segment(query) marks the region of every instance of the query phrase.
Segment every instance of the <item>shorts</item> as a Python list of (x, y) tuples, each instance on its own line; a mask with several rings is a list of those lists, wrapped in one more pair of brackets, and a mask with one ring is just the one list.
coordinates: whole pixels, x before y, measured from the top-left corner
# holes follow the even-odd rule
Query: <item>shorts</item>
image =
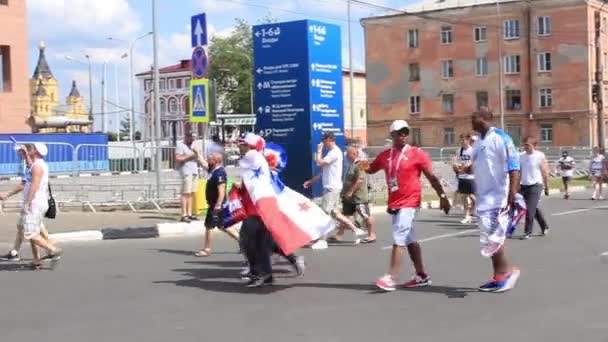
[(356, 214), (358, 214), (365, 219), (369, 218), (371, 215), (370, 209), (368, 203), (356, 203), (346, 200), (342, 201), (342, 213), (346, 216), (353, 216)]
[(412, 243), (416, 242), (414, 233), (414, 229), (413, 225), (417, 210), (416, 208), (401, 208), (396, 211), (392, 216), (392, 229), (393, 241), (394, 245), (402, 247), (408, 246)]
[(198, 190), (198, 182), (199, 178), (198, 175), (194, 174), (192, 175), (186, 175), (182, 176), (182, 183), (181, 194), (189, 194), (196, 193)]
[(322, 210), (333, 217), (335, 216), (335, 212), (339, 210), (340, 198), (340, 190), (333, 190), (325, 189), (322, 196), (321, 205)]
[(39, 236), (43, 225), (43, 219), (45, 211), (34, 208), (33, 207), (31, 212), (22, 211), (17, 225), (18, 231), (23, 234), (24, 238), (28, 240), (35, 238)]
[(458, 182), (458, 187), (457, 192), (461, 194), (465, 194), (469, 195), (475, 193), (475, 187), (474, 180), (472, 179), (459, 179)]
[(204, 224), (207, 230), (211, 230), (215, 228), (222, 229), (224, 229), (224, 224), (223, 215), (222, 211), (218, 212), (217, 213), (210, 209), (208, 209), (206, 215), (204, 222)]
[(493, 256), (504, 244), (506, 237), (509, 221), (509, 216), (507, 211), (503, 211), (499, 208), (497, 209), (493, 209), (481, 211), (478, 211), (479, 221), (481, 252), (482, 256), (487, 257)]
[(565, 182), (567, 182), (571, 181), (572, 177), (570, 176), (562, 176), (562, 180)]

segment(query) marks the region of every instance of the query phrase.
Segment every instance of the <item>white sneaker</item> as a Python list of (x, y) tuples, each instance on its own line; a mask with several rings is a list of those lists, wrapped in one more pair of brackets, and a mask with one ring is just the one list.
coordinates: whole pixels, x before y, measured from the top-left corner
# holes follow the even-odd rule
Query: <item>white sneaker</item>
[(311, 247), (311, 249), (316, 250), (321, 250), (326, 249), (328, 248), (328, 244), (327, 241), (323, 240), (318, 240), (318, 241), (314, 243)]
[(470, 216), (465, 217), (463, 220), (459, 221), (462, 223), (460, 224), (464, 224), (467, 225), (472, 223), (472, 217)]
[(355, 236), (359, 237), (367, 235), (366, 231), (362, 230), (364, 229), (359, 228), (355, 228), (354, 232)]

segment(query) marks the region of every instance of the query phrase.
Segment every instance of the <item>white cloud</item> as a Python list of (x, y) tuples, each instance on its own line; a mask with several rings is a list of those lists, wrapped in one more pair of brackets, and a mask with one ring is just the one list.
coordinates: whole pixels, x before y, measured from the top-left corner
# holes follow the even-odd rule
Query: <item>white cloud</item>
[(132, 35), (141, 29), (142, 23), (140, 18), (129, 5), (128, 0), (94, 0), (28, 0), (29, 22), (35, 22), (36, 26), (44, 29), (34, 34), (36, 39), (52, 38), (54, 36), (67, 34), (71, 36), (82, 35), (102, 37), (111, 35), (122, 36)]
[(219, 13), (224, 13), (242, 11), (248, 7), (243, 3), (238, 0), (233, 1), (229, 1), (221, 0), (223, 1), (213, 0), (197, 0), (198, 8), (206, 12)]

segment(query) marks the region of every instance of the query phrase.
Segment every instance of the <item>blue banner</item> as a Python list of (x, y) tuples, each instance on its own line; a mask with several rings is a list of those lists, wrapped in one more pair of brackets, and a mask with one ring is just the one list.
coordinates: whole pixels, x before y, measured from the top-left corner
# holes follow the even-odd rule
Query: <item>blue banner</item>
[[(315, 21), (304, 20), (291, 22), (253, 26), (256, 115), (257, 113), (257, 132), (267, 140), (285, 147), (290, 160), (282, 174), (285, 184), (300, 192), (305, 192), (301, 185), (320, 171), (314, 164), (314, 153), (324, 131), (333, 131), (339, 144), (343, 148), (344, 140), (341, 65), (341, 44), (340, 27)], [(308, 195), (319, 195), (321, 190), (319, 183)]]

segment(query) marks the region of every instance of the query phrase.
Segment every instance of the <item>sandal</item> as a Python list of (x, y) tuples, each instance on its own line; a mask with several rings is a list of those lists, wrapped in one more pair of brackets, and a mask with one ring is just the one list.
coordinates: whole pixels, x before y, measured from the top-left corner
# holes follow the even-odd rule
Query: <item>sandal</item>
[(364, 244), (368, 244), (375, 243), (376, 241), (376, 239), (373, 239), (365, 238), (363, 239), (362, 239), (360, 243)]
[(211, 250), (209, 249), (204, 249), (199, 251), (195, 253), (194, 252), (194, 256), (199, 257), (207, 257), (211, 255)]
[(342, 239), (338, 239), (334, 236), (332, 237), (328, 237), (326, 241), (329, 243), (340, 243), (344, 241)]

